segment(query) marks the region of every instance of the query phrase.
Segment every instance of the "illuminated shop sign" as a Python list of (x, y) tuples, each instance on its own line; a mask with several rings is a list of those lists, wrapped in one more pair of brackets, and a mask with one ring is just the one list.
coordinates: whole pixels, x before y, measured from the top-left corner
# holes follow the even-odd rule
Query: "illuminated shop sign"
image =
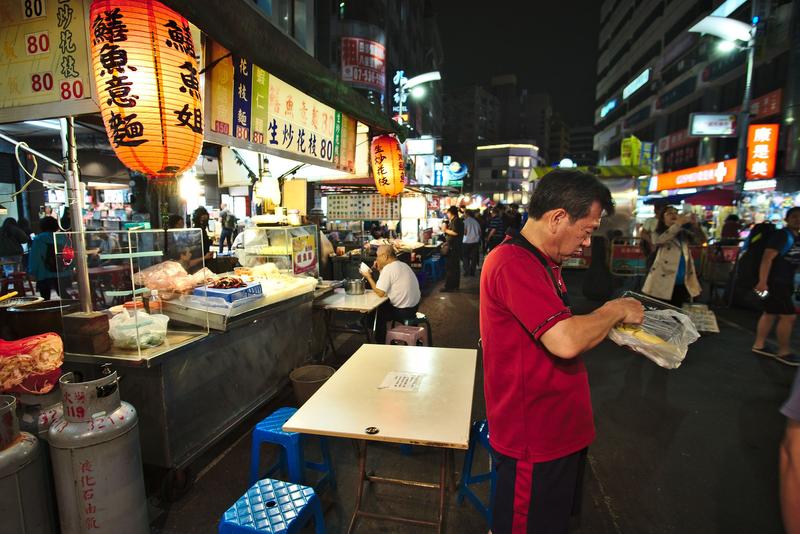
[(628, 98), (648, 82), (650, 78), (650, 73), (651, 69), (647, 68), (625, 87), (622, 94), (623, 100)]
[(604, 118), (612, 111), (616, 108), (618, 103), (617, 99), (612, 99), (603, 105), (600, 111), (600, 118)]

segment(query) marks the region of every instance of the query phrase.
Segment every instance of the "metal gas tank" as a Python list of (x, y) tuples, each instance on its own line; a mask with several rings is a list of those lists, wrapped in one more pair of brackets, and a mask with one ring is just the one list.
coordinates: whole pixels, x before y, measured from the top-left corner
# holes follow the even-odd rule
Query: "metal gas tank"
[(62, 534), (75, 534), (84, 532), (146, 534), (149, 529), (136, 410), (129, 404), (120, 400), (117, 373), (112, 372), (100, 379), (82, 382), (72, 373), (64, 374), (60, 380), (63, 414), (49, 429), (49, 440)]
[(20, 432), (16, 412), (16, 399), (12, 396), (0, 395), (0, 526), (3, 532), (10, 532), (24, 534), (48, 534), (56, 532), (52, 499), (50, 494), (46, 466), (38, 440), (34, 435), (26, 432)]

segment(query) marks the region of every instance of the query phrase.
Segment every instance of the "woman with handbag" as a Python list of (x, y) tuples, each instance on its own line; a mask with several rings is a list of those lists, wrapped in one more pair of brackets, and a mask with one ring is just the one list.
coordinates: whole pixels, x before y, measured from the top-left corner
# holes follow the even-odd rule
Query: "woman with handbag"
[(450, 206), (447, 212), (448, 222), (447, 227), (443, 229), (446, 236), (446, 241), (443, 247), (443, 254), (446, 254), (446, 281), (442, 292), (449, 292), (458, 290), (460, 285), (461, 255), (461, 247), (464, 231), (464, 223), (459, 216), (459, 212), (457, 206)]
[(695, 270), (695, 266), (688, 246), (705, 243), (705, 237), (697, 222), (685, 215), (679, 215), (675, 207), (666, 207), (661, 214), (652, 240), (656, 248), (656, 256), (642, 289), (645, 294), (679, 307), (688, 299), (696, 297), (701, 294), (701, 287)]

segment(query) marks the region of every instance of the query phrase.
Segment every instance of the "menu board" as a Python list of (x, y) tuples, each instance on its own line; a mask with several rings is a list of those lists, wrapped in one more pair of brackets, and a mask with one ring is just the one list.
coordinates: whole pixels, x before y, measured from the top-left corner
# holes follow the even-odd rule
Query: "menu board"
[(399, 220), (400, 212), (398, 198), (385, 197), (377, 194), (367, 195), (362, 194), (358, 195), (334, 195), (328, 196), (327, 207), (327, 219), (332, 220)]
[(92, 101), (93, 85), (87, 35), (87, 0), (0, 0), (0, 122), (53, 117), (98, 111), (98, 106)]

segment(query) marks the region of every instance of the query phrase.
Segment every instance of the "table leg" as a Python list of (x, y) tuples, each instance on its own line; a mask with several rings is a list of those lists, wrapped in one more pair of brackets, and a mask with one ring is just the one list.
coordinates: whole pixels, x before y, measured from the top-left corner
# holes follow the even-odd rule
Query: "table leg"
[[(335, 349), (331, 326), (332, 322), (332, 317), (333, 311), (325, 309), (325, 320), (326, 336), (334, 358), (338, 358), (338, 355)], [(324, 360), (324, 354), (323, 356), (323, 362)]]
[[(349, 534), (353, 531), (359, 516), (382, 520), (395, 521), (422, 526), (436, 527), (438, 534), (442, 534), (444, 525), (446, 499), (448, 488), (447, 474), (448, 460), (452, 451), (444, 448), (441, 452), (439, 484), (373, 475), (366, 475), (366, 463), (368, 442), (363, 440), (355, 441), (359, 462), (359, 473), (355, 507), (347, 532)], [(436, 522), (364, 511), (361, 508), (365, 482), (376, 482), (394, 484), (412, 487), (434, 489), (439, 489), (439, 507)]]
[(440, 470), (440, 475), (439, 488), (440, 498), (437, 531), (440, 534), (443, 532), (444, 517), (445, 511), (445, 506), (447, 487), (447, 475), (448, 453), (448, 449), (443, 449), (442, 454)]
[(360, 440), (355, 442), (356, 448), (358, 453), (359, 467), (359, 473), (355, 508), (348, 528), (347, 533), (350, 534), (353, 530), (360, 512), (363, 493), (364, 482), (366, 481), (366, 465), (367, 445), (366, 441)]
[(368, 315), (361, 315), (361, 322), (367, 342), (368, 343), (373, 343), (375, 335), (375, 329), (370, 329), (368, 321)]

